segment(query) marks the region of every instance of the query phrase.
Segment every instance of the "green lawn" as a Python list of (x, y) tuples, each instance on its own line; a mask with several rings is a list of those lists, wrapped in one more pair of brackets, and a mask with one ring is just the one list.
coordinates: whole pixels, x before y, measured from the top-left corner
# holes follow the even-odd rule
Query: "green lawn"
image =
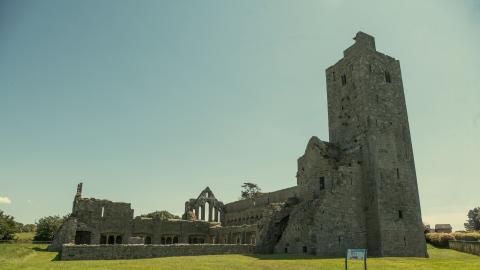
[[(105, 261), (61, 261), (55, 260), (57, 253), (45, 251), (46, 245), (30, 244), (0, 244), (0, 269), (130, 269), (160, 269), (164, 270), (205, 269), (228, 269), (249, 270), (258, 269), (281, 270), (311, 269), (320, 270), (344, 270), (344, 259), (321, 259), (314, 257), (280, 256), (279, 255), (257, 256), (230, 255), (197, 256), (187, 257), (171, 257), (151, 259)], [(445, 249), (439, 249), (429, 246), (430, 258), (373, 258), (368, 260), (368, 269), (373, 270), (383, 269), (388, 270), (428, 270), (432, 269), (447, 270), (456, 270), (467, 269), (476, 270), (480, 269), (480, 257)], [(357, 263), (351, 269), (362, 269), (361, 264)]]

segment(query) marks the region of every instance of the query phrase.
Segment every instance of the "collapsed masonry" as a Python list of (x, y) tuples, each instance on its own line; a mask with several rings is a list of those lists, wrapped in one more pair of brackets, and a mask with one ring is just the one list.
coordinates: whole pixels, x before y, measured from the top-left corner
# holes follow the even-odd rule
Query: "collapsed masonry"
[(182, 219), (165, 220), (134, 217), (130, 204), (81, 197), (81, 183), (75, 196), (72, 214), (61, 228), (49, 249), (60, 251), (64, 243), (95, 245), (139, 244), (148, 245), (193, 244), (253, 244), (257, 253), (305, 253), (323, 256), (344, 256), (346, 248), (368, 248), (370, 254), (378, 256), (415, 256), (424, 257), (426, 253), (415, 168), (399, 61), (376, 51), (374, 37), (358, 32), (353, 45), (344, 51), (344, 57), (326, 70), (330, 143), (311, 137), (304, 154), (298, 160), (297, 186), (265, 194), (254, 200), (242, 200), (226, 204), (219, 201), (208, 187), (196, 198), (187, 201)]

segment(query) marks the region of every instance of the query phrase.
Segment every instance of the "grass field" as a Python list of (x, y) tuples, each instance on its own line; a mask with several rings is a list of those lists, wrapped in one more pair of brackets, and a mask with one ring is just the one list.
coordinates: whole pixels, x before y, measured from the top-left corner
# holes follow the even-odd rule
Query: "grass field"
[[(55, 260), (57, 253), (45, 251), (46, 245), (32, 244), (1, 244), (0, 249), (0, 269), (131, 269), (159, 269), (163, 270), (218, 269), (251, 270), (255, 269), (284, 270), (310, 269), (321, 270), (344, 270), (344, 259), (321, 259), (314, 257), (280, 256), (276, 255), (260, 256), (228, 255), (199, 256), (187, 257), (171, 257), (150, 259), (103, 261), (61, 261)], [(368, 258), (368, 270), (429, 270), (433, 269), (437, 270), (476, 270), (480, 269), (480, 257), (445, 249), (439, 249), (428, 246), (430, 258)], [(348, 269), (363, 269), (361, 264), (358, 262)]]

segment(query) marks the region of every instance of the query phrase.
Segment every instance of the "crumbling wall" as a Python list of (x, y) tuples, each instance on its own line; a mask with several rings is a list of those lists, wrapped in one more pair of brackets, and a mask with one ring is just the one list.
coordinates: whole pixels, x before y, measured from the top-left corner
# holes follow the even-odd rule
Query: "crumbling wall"
[(302, 202), (292, 210), (289, 216), (288, 225), (284, 231), (281, 238), (275, 248), (275, 253), (304, 253), (325, 256), (343, 256), (347, 248), (366, 248), (367, 244), (366, 239), (366, 234), (365, 219), (363, 205), (363, 197), (361, 193), (361, 177), (356, 177), (359, 168), (341, 166), (330, 176), (333, 184), (329, 188), (321, 191), (318, 198)]
[(91, 240), (90, 244), (99, 244), (105, 237), (112, 236), (127, 240), (130, 236), (131, 230), (131, 224), (133, 217), (133, 210), (131, 208), (129, 203), (118, 202), (114, 202), (107, 200), (101, 200), (93, 198), (83, 198), (76, 200), (72, 215), (78, 220), (77, 231), (82, 231), (91, 233)]
[(258, 239), (255, 251), (258, 253), (268, 254), (274, 252), (274, 249), (278, 242), (281, 238), (285, 230), (288, 225), (290, 212), (293, 210), (293, 205), (291, 206), (285, 203), (274, 203), (265, 208), (264, 217), (258, 225), (258, 234), (257, 239)]
[(263, 214), (266, 208), (271, 204), (284, 202), (291, 198), (301, 198), (301, 190), (296, 186), (272, 192), (265, 193), (255, 199), (245, 199), (230, 203), (225, 205), (225, 217), (222, 225), (227, 226), (236, 226), (254, 224), (259, 223), (263, 217)]
[(303, 200), (292, 206), (287, 216), (282, 217), (286, 225), (279, 223), (279, 225), (286, 226), (273, 248), (274, 253), (305, 253), (326, 256), (343, 256), (346, 248), (366, 248), (365, 228), (363, 210), (363, 204), (361, 166), (356, 160), (356, 154), (346, 150), (342, 151), (334, 145), (322, 141), (313, 136), (308, 143), (304, 155), (298, 159), (298, 166), (297, 179)]
[(75, 235), (77, 227), (77, 221), (75, 217), (69, 217), (60, 227), (56, 233), (52, 242), (48, 247), (48, 251), (61, 251), (62, 245), (68, 243), (74, 243), (75, 239)]

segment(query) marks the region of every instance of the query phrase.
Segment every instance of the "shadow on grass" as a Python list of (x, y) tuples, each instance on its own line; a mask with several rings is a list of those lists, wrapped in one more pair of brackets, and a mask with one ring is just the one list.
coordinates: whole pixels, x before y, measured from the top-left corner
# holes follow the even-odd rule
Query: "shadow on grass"
[(312, 255), (294, 254), (246, 254), (246, 256), (261, 260), (306, 260), (337, 259), (344, 259), (344, 257), (328, 257)]

